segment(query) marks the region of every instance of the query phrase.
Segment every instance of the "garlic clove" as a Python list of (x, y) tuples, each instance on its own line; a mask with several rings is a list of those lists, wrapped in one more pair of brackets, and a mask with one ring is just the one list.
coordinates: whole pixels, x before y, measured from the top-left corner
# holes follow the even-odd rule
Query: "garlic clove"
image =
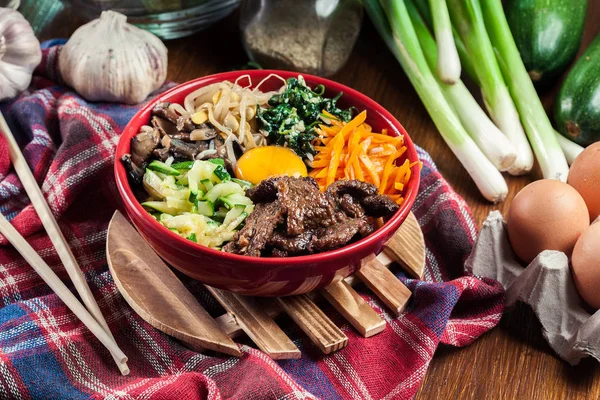
[(108, 101), (135, 104), (142, 102), (152, 92), (160, 87), (166, 79), (167, 67), (167, 50), (163, 43), (153, 34), (126, 23), (126, 16), (112, 11), (104, 11), (99, 18), (77, 29), (62, 50), (59, 57), (59, 67), (64, 81), (88, 101)]

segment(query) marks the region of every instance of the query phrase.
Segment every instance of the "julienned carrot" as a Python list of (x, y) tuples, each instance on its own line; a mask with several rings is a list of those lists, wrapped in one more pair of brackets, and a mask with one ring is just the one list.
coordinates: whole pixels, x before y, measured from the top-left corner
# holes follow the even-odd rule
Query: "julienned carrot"
[(338, 179), (356, 179), (372, 183), (378, 187), (380, 193), (388, 195), (399, 204), (404, 203), (403, 191), (411, 175), (411, 168), (415, 163), (410, 164), (409, 160), (399, 161), (406, 151), (402, 136), (387, 136), (387, 130), (377, 133), (372, 132), (372, 127), (364, 122), (367, 116), (365, 110), (348, 123), (343, 123), (324, 111), (324, 117), (328, 119), (331, 125), (321, 125), (317, 130), (320, 136), (314, 141), (314, 147), (318, 152), (311, 165), (313, 169), (309, 175), (316, 179), (322, 190)]

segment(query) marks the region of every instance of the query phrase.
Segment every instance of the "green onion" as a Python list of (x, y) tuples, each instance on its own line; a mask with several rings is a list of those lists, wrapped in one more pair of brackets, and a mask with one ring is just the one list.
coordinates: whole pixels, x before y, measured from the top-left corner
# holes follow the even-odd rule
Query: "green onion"
[(471, 0), (448, 0), (449, 8), (452, 21), (467, 50), (472, 62), (477, 65), (475, 69), (477, 80), (481, 87), (485, 105), (495, 123), (509, 139), (517, 151), (517, 155), (514, 165), (509, 169), (509, 173), (517, 175), (528, 173), (532, 169), (534, 158), (516, 108), (510, 93), (505, 83), (487, 32), (478, 2)]
[(577, 157), (584, 149), (583, 147), (576, 143), (563, 136), (559, 133), (555, 131), (555, 135), (569, 165), (571, 165)]
[[(465, 71), (467, 75), (477, 84), (478, 84), (474, 66), (471, 61), (463, 41), (462, 40), (456, 31), (453, 25), (452, 28), (455, 45), (458, 53), (461, 65), (461, 69)], [(428, 4), (428, 0), (414, 0), (413, 2), (422, 17), (430, 29), (433, 27), (433, 18)]]
[(554, 131), (518, 51), (503, 10), (501, 0), (486, 0), (482, 2), (478, 0), (470, 0), (474, 8), (481, 9), (484, 21), (494, 49), (498, 62), (521, 117), (524, 126), (543, 174), (544, 178), (566, 181), (568, 174), (568, 167), (567, 162), (556, 138)]
[(505, 181), (501, 174), (485, 156), (466, 132), (452, 108), (445, 98), (438, 83), (427, 64), (403, 0), (396, 1), (390, 0), (381, 0), (387, 12), (387, 16), (377, 0), (365, 0), (364, 4), (368, 14), (384, 40), (403, 68), (445, 141), (471, 176), (485, 198), (494, 202), (502, 201), (507, 195), (508, 189)]
[[(460, 79), (453, 85), (446, 84), (440, 81), (440, 85), (446, 97), (456, 112), (465, 129), (490, 161), (501, 171), (506, 171), (514, 163), (516, 156), (516, 151), (506, 136), (498, 129), (481, 108), (462, 81)], [(412, 0), (404, 0), (424, 54), (430, 68), (434, 69), (438, 60), (436, 43)]]
[(442, 82), (449, 84), (454, 84), (460, 79), (461, 71), (461, 65), (453, 35), (452, 25), (450, 21), (446, 0), (428, 0), (432, 11), (433, 24), (438, 54), (437, 69), (437, 73)]

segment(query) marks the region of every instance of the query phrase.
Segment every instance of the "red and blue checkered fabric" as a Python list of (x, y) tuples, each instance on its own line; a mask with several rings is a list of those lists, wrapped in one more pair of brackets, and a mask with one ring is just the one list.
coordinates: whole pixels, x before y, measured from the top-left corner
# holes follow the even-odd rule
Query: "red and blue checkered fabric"
[[(139, 107), (87, 102), (70, 89), (60, 85), (56, 64), (59, 46), (44, 49), (44, 60), (38, 69), (30, 90), (12, 102), (0, 105), (59, 223), (120, 346), (129, 357), (130, 376), (121, 376), (107, 351), (52, 292), (3, 237), (0, 243), (0, 393), (1, 398), (68, 399), (98, 398), (121, 399), (283, 399), (306, 398), (337, 399), (380, 399), (413, 398), (439, 343), (461, 346), (468, 345), (497, 324), (503, 311), (504, 293), (498, 282), (464, 275), (463, 264), (471, 249), (477, 232), (468, 207), (440, 175), (429, 156), (419, 149), (423, 165), (420, 191), (413, 209), (424, 232), (427, 248), (427, 265), (423, 282), (401, 277), (414, 294), (406, 311), (397, 319), (366, 289), (361, 294), (385, 319), (388, 325), (382, 333), (367, 339), (361, 337), (330, 307), (325, 311), (350, 338), (346, 349), (327, 356), (322, 355), (289, 319), (281, 319), (279, 323), (302, 351), (302, 359), (274, 362), (247, 342), (241, 345), (243, 358), (235, 358), (194, 352), (144, 322), (128, 305), (118, 291), (108, 271), (105, 255), (106, 226), (119, 200), (113, 178), (113, 155), (121, 131)], [(0, 135), (0, 209), (67, 285), (72, 286), (56, 253), (10, 164), (6, 142)], [(208, 311), (215, 315), (224, 312), (197, 282), (182, 278)]]

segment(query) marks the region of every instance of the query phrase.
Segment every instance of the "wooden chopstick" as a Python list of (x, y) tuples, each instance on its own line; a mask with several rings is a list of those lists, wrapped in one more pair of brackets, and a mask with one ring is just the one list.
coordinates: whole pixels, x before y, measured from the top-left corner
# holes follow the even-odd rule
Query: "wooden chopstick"
[[(0, 129), (4, 134), (9, 146), (10, 157), (16, 172), (24, 188), (59, 256), (68, 274), (87, 309), (111, 339), (116, 342), (86, 281), (84, 276), (57, 223), (20, 149), (1, 112), (0, 113)], [(115, 359), (121, 374), (126, 375), (130, 372), (126, 363)]]
[(125, 365), (127, 359), (114, 340), (81, 304), (60, 279), (4, 216), (0, 213), (0, 231), (32, 267), (37, 273), (70, 309), (99, 340), (109, 351), (115, 360)]

